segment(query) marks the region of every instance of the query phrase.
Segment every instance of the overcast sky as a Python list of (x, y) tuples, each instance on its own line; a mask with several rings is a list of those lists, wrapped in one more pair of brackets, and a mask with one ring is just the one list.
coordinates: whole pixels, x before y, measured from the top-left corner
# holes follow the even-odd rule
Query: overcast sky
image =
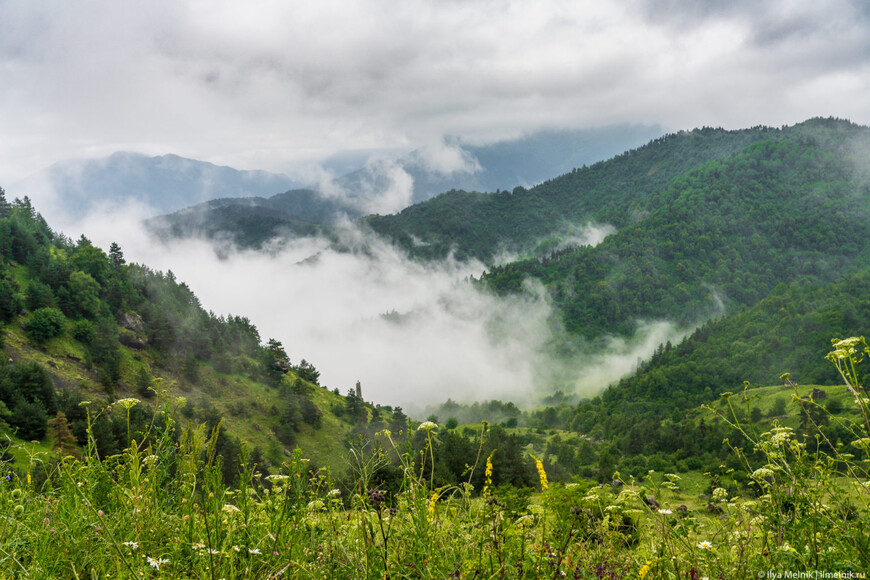
[(618, 123), (658, 123), (670, 130), (706, 125), (736, 128), (760, 124), (790, 124), (816, 115), (845, 117), (863, 124), (870, 123), (870, 10), (864, 1), (826, 0), (700, 2), (693, 0), (617, 1), (539, 0), (413, 0), (227, 1), (0, 0), (0, 184), (9, 183), (61, 159), (104, 156), (121, 149), (151, 154), (173, 153), (236, 167), (284, 171), (300, 160), (317, 159), (341, 149), (406, 148), (437, 142), (445, 133), (483, 141), (544, 127), (590, 127)]

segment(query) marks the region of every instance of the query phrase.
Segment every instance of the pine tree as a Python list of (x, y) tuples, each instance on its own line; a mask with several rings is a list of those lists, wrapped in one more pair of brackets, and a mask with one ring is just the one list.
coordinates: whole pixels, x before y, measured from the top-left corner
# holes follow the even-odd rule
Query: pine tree
[(110, 261), (115, 269), (120, 269), (126, 262), (122, 251), (120, 247), (116, 242), (112, 242), (110, 246), (109, 253), (109, 257)]
[(65, 415), (62, 411), (58, 411), (55, 417), (48, 421), (49, 434), (53, 440), (53, 444), (52, 448), (56, 453), (62, 457), (69, 455), (79, 457), (80, 455), (75, 436), (71, 433), (69, 423)]

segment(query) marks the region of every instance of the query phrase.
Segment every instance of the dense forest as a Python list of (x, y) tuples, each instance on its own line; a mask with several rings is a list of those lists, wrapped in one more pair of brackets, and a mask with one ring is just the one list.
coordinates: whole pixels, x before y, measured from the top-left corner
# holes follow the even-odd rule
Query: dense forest
[[(85, 447), (89, 414), (98, 452), (103, 456), (115, 454), (146, 431), (154, 419), (144, 406), (132, 406), (125, 415), (107, 412), (123, 396), (153, 401), (162, 396), (184, 396), (187, 402), (178, 409), (183, 416), (219, 428), (227, 476), (237, 472), (242, 428), (229, 433), (222, 417), (257, 414), (260, 421), (275, 424), (271, 461), (278, 461), (274, 448), (293, 444), (298, 430), (320, 426), (322, 412), (312, 400), (320, 374), (305, 358), (293, 365), (279, 341), (262, 341), (256, 327), (243, 316), (219, 316), (204, 310), (188, 286), (169, 272), (157, 272), (139, 264), (127, 264), (121, 248), (113, 243), (106, 254), (83, 236), (75, 242), (52, 230), (26, 197), (9, 202), (0, 189), (0, 321), (5, 327), (0, 335), (6, 356), (0, 363), (0, 429), (26, 441), (52, 438), (56, 445)], [(228, 390), (243, 393), (258, 385), (267, 392), (269, 404), (258, 410), (232, 401), (226, 396)]]

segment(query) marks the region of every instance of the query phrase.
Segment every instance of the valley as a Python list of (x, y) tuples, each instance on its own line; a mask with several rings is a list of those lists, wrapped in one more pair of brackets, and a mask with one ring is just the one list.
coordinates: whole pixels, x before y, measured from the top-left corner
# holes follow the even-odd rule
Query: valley
[[(866, 392), (860, 365), (870, 353), (859, 339), (870, 323), (870, 129), (845, 120), (817, 118), (791, 126), (730, 131), (706, 128), (666, 135), (622, 154), (510, 192), (448, 191), (396, 213), (337, 223), (280, 220), (269, 206), (291, 198), (304, 207), (312, 192), (257, 199), (255, 211), (240, 210), (250, 199), (225, 199), (178, 213), (156, 239), (145, 226), (121, 220), (77, 241), (52, 228), (28, 197), (0, 196), (0, 314), (4, 360), (0, 368), (0, 428), (3, 434), (5, 525), (11, 533), (35, 538), (40, 548), (6, 545), (7, 561), (63, 575), (64, 563), (40, 554), (49, 546), (69, 552), (71, 562), (94, 550), (89, 570), (156, 573), (161, 567), (196, 578), (212, 573), (273, 575), (284, 566), (300, 576), (343, 574), (365, 561), (363, 577), (397, 575), (407, 567), (443, 575), (591, 573), (599, 563), (628, 574), (687, 577), (690, 569), (725, 575), (827, 558), (825, 566), (866, 564), (866, 489)], [(186, 540), (159, 553), (152, 534), (171, 534)], [(43, 509), (57, 536), (43, 534), (40, 506), (53, 495), (60, 506)], [(121, 513), (126, 498), (133, 497), (142, 517)], [(746, 556), (718, 547), (737, 536)], [(103, 522), (111, 537), (81, 534)], [(448, 539), (459, 530), (472, 551)], [(751, 525), (744, 513), (767, 514)]]

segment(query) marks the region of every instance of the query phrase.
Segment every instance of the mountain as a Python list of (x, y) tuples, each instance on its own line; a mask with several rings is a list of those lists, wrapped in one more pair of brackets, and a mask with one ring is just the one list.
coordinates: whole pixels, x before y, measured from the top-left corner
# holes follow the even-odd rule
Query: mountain
[(759, 127), (753, 129), (734, 131), (707, 128), (667, 135), (656, 139), (643, 146), (586, 167), (580, 167), (528, 189), (521, 187), (493, 194), (458, 190), (448, 192), (392, 215), (367, 217), (365, 223), (376, 232), (389, 237), (415, 255), (426, 258), (441, 258), (453, 251), (458, 258), (472, 257), (489, 262), (499, 253), (528, 251), (549, 238), (560, 235), (585, 222), (607, 223), (620, 228), (638, 217), (632, 213), (647, 197), (667, 187), (679, 176), (712, 161), (731, 155), (753, 143), (773, 138), (778, 132), (769, 128)]
[(277, 238), (322, 235), (329, 235), (332, 226), (349, 214), (357, 213), (354, 208), (336, 199), (329, 199), (310, 189), (296, 189), (269, 197), (226, 198), (209, 201), (167, 215), (159, 216), (146, 220), (146, 225), (151, 232), (163, 238), (204, 237), (217, 240), (228, 240), (239, 247), (248, 248), (261, 248), (269, 241)]
[[(530, 282), (544, 287), (558, 314), (556, 322), (592, 347), (611, 336), (631, 336), (643, 321), (670, 320), (688, 330), (703, 325), (683, 347), (667, 346), (653, 364), (641, 363), (638, 375), (606, 391), (604, 398), (633, 403), (651, 398), (671, 408), (700, 403), (745, 381), (774, 382), (782, 372), (791, 371), (799, 381), (831, 381), (836, 378), (824, 360), (830, 337), (865, 334), (870, 318), (865, 296), (870, 258), (870, 129), (843, 120), (818, 118), (780, 129), (764, 127), (735, 131), (708, 128), (669, 135), (607, 161), (583, 168), (531, 188), (493, 194), (452, 191), (390, 216), (369, 216), (363, 222), (422, 259), (438, 259), (448, 254), (489, 260), (506, 249), (521, 253), (520, 259), (489, 267), (479, 284), (502, 296), (525, 292)], [(595, 246), (570, 243), (570, 233), (589, 222), (613, 226), (613, 232)]]
[(132, 200), (144, 203), (158, 213), (167, 213), (214, 198), (269, 195), (302, 185), (286, 176), (262, 171), (243, 171), (175, 155), (147, 156), (137, 153), (119, 152), (105, 158), (59, 162), (15, 187), (24, 194), (35, 197), (30, 190), (47, 188), (62, 211), (73, 217), (80, 217), (102, 205), (121, 205)]
[[(483, 281), (496, 292), (518, 292), (525, 277), (536, 279), (548, 287), (555, 304), (560, 305), (567, 328), (588, 337), (631, 332), (638, 320), (667, 318), (690, 326), (724, 309), (729, 311), (754, 304), (771, 293), (780, 282), (825, 283), (867, 266), (870, 239), (870, 182), (862, 165), (870, 148), (870, 129), (842, 121), (817, 119), (791, 128), (767, 132), (769, 137), (673, 178), (659, 190), (635, 188), (631, 182), (644, 177), (627, 173), (630, 187), (591, 201), (584, 195), (574, 207), (589, 207), (588, 219), (607, 221), (618, 228), (597, 247), (581, 246), (492, 268)], [(549, 201), (559, 197), (541, 195)]]
[(207, 202), (152, 220), (149, 225), (161, 232), (177, 236), (204, 235), (210, 238), (229, 238), (246, 247), (261, 247), (272, 238), (287, 235), (306, 235), (316, 229), (302, 223), (330, 225), (369, 214), (396, 211), (450, 189), (463, 188), (492, 191), (537, 183), (549, 177), (611, 156), (661, 134), (661, 129), (651, 126), (615, 126), (588, 130), (550, 130), (485, 145), (470, 144), (458, 139), (450, 139), (440, 147), (418, 149), (404, 155), (387, 155), (374, 152), (347, 153), (325, 160), (323, 166), (340, 170), (360, 164), (360, 168), (334, 178), (329, 184), (288, 191), (268, 198), (258, 197), (223, 199)]
[(391, 186), (392, 178), (386, 169), (398, 167), (413, 180), (410, 203), (418, 203), (451, 189), (493, 192), (501, 190), (532, 186), (552, 177), (613, 156), (640, 145), (661, 135), (663, 130), (659, 126), (637, 125), (618, 125), (590, 129), (568, 130), (542, 130), (515, 138), (482, 145), (467, 142), (458, 138), (447, 138), (442, 146), (422, 148), (396, 158), (373, 156), (371, 161), (361, 168), (336, 179), (336, 185), (348, 192), (351, 197), (366, 197), (368, 192), (384, 191)]

